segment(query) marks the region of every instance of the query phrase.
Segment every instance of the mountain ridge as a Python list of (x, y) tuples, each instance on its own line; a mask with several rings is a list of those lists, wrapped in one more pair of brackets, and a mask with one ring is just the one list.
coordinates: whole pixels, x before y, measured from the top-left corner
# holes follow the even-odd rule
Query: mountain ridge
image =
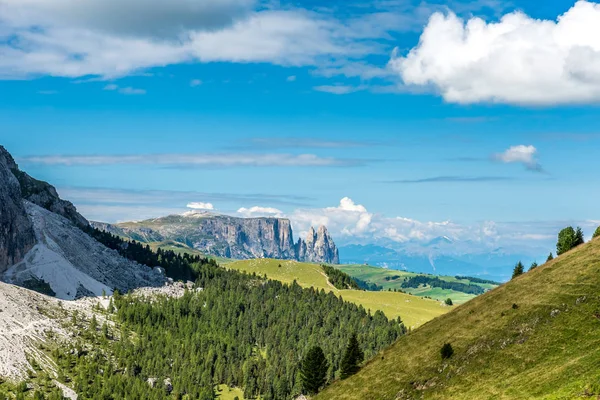
[(173, 241), (185, 244), (189, 247), (210, 255), (238, 259), (271, 258), (309, 262), (339, 264), (339, 252), (336, 245), (325, 226), (321, 226), (316, 230), (311, 227), (305, 240), (301, 238), (295, 243), (290, 220), (285, 218), (265, 217), (244, 218), (212, 213), (189, 212), (141, 221), (112, 224), (92, 221), (91, 224), (96, 228), (120, 236), (145, 243)]

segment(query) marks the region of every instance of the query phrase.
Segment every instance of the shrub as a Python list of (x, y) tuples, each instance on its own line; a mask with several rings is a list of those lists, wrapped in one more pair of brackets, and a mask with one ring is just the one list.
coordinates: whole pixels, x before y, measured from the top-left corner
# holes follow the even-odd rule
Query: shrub
[(448, 359), (452, 357), (454, 353), (454, 351), (450, 343), (445, 343), (440, 350), (440, 353), (443, 360)]
[(452, 306), (453, 304), (453, 302), (451, 298), (447, 298), (445, 301), (445, 304), (449, 306)]

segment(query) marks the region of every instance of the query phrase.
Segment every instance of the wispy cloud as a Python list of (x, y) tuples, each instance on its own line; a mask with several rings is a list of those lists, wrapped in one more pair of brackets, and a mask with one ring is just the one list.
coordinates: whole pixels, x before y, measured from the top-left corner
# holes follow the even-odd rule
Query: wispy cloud
[(435, 176), (437, 177), (432, 177), (416, 179), (410, 179), (389, 181), (389, 183), (404, 183), (409, 184), (432, 183), (471, 183), (494, 182), (502, 182), (511, 181), (515, 180), (515, 178), (503, 176)]
[(283, 212), (276, 208), (270, 207), (252, 206), (254, 207), (247, 208), (243, 207), (238, 209), (237, 213), (243, 216), (248, 218), (253, 217), (279, 217), (283, 216)]
[(103, 90), (108, 91), (116, 91), (122, 94), (127, 95), (142, 95), (146, 94), (146, 90), (137, 88), (129, 87), (119, 87), (118, 85), (114, 84), (107, 84), (103, 89)]
[(365, 90), (368, 88), (366, 85), (353, 86), (340, 84), (334, 85), (327, 85), (315, 86), (313, 89), (316, 91), (333, 94), (338, 95), (343, 95)]
[(302, 138), (296, 137), (266, 137), (262, 138), (252, 138), (230, 148), (261, 149), (325, 149), (348, 148), (356, 148), (378, 146), (383, 144), (382, 142), (366, 140), (364, 141), (327, 139), (306, 137)]
[(190, 85), (191, 87), (195, 87), (199, 86), (203, 84), (203, 81), (199, 79), (194, 79), (190, 81)]
[(354, 167), (367, 165), (368, 160), (330, 157), (323, 157), (312, 154), (260, 154), (238, 153), (203, 153), (199, 154), (158, 154), (136, 155), (51, 155), (29, 156), (20, 158), (20, 162), (32, 164), (74, 166), (121, 165), (152, 165), (172, 167), (222, 168), (227, 167)]
[(294, 195), (283, 195), (264, 193), (232, 193), (154, 190), (139, 190), (104, 188), (72, 187), (58, 187), (61, 197), (71, 200), (83, 215), (92, 220), (111, 222), (134, 220), (138, 220), (182, 213), (191, 208), (196, 209), (211, 210), (217, 208), (234, 212), (243, 204), (266, 204), (270, 207), (277, 206), (305, 207), (313, 202), (314, 198)]
[(163, 190), (137, 190), (114, 188), (66, 187), (61, 187), (57, 189), (61, 196), (78, 204), (128, 205), (133, 206), (141, 205), (146, 206), (167, 206), (185, 208), (188, 203), (209, 203), (218, 204), (257, 203), (279, 205), (305, 206), (315, 200), (311, 197), (294, 195), (283, 195), (263, 193), (231, 193)]

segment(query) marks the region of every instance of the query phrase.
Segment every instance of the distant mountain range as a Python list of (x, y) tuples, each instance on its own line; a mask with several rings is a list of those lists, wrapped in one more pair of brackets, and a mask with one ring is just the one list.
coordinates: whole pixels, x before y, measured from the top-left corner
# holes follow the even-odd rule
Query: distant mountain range
[(387, 243), (383, 245), (371, 244), (364, 245), (358, 244), (340, 246), (341, 264), (360, 264), (367, 263), (371, 265), (395, 269), (443, 275), (460, 275), (479, 276), (494, 280), (505, 280), (509, 278), (513, 267), (520, 260), (527, 265), (534, 261), (545, 261), (545, 249), (534, 249), (534, 251), (521, 249), (516, 249), (509, 251), (502, 248), (474, 251), (474, 249), (481, 247), (465, 241), (458, 242), (444, 236), (424, 243), (413, 241), (402, 243)]
[(339, 252), (326, 227), (320, 226), (317, 231), (311, 227), (305, 239), (294, 240), (290, 220), (282, 218), (240, 218), (206, 212), (188, 212), (181, 215), (174, 215), (137, 222), (128, 222), (116, 224), (109, 224), (98, 222), (92, 222), (92, 226), (116, 235), (145, 243), (154, 243), (175, 242), (211, 255), (237, 259), (270, 258), (294, 260), (307, 262), (339, 264)]

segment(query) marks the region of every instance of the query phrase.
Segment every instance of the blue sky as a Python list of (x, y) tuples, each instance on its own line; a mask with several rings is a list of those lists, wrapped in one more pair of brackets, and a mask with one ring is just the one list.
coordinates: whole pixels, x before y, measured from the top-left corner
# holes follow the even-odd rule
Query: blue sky
[(557, 229), (568, 223), (582, 224), (589, 234), (600, 218), (596, 204), (600, 195), (595, 168), (600, 147), (600, 31), (600, 6), (591, 2), (494, 1), (435, 3), (387, 0), (365, 3), (355, 2), (207, 0), (147, 1), (91, 1), (88, 9), (77, 8), (75, 0), (0, 0), (5, 12), (0, 17), (0, 140), (29, 174), (51, 182), (89, 218), (110, 221), (137, 219), (185, 211), (189, 203), (236, 215), (274, 215), (290, 217), (299, 230), (324, 222), (341, 242), (428, 240), (440, 234), (493, 246), (525, 240), (537, 249), (551, 244)]

